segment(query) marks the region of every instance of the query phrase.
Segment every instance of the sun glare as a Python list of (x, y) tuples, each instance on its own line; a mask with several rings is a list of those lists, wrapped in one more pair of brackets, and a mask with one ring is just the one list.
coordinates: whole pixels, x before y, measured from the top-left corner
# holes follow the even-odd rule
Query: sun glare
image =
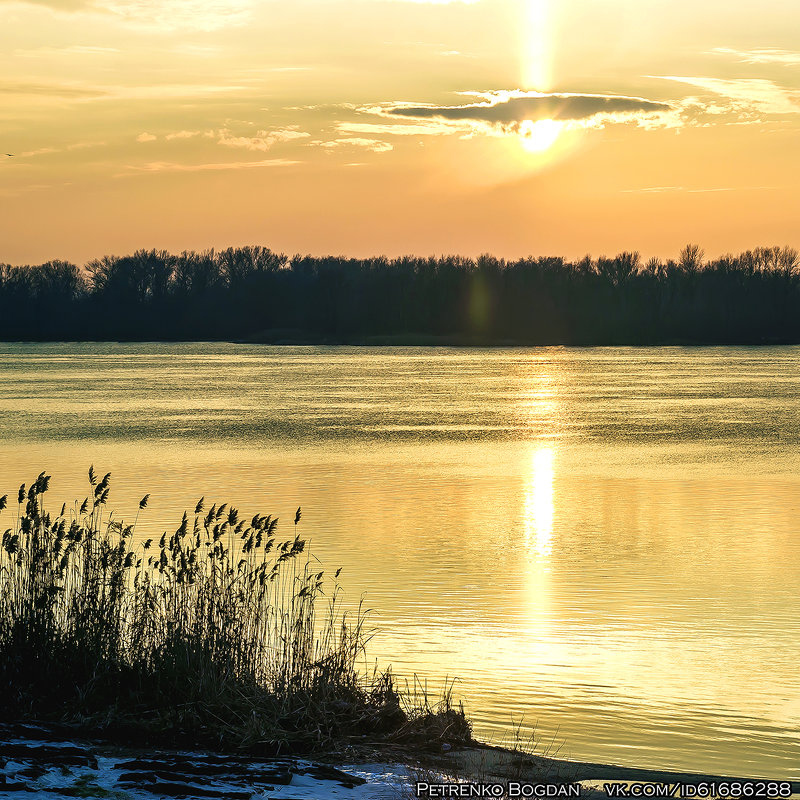
[(549, 0), (525, 0), (525, 33), (523, 37), (522, 72), (523, 85), (525, 89), (535, 89), (539, 91), (547, 91), (551, 89), (551, 40), (549, 19), (550, 15)]
[(521, 123), (519, 131), (520, 142), (525, 150), (532, 153), (541, 153), (550, 148), (556, 141), (561, 131), (561, 124), (554, 120), (545, 119), (536, 121), (525, 120)]

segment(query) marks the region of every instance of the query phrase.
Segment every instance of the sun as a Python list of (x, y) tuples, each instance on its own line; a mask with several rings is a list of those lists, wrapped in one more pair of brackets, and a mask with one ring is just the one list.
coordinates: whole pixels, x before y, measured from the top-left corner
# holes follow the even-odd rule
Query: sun
[(540, 153), (549, 149), (556, 141), (562, 129), (561, 124), (554, 120), (544, 119), (539, 121), (524, 120), (521, 124), (519, 130), (520, 142), (525, 150), (532, 153)]

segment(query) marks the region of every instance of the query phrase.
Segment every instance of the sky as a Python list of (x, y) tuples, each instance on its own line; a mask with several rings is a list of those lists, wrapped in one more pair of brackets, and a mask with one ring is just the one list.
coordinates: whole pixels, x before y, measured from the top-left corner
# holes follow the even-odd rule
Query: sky
[(0, 262), (23, 264), (58, 258), (81, 263), (92, 258), (153, 248), (175, 251), (258, 244), (281, 252), (361, 256), (416, 254), (600, 256), (636, 249), (644, 256), (673, 257), (690, 241), (712, 256), (770, 244), (800, 247), (800, 67), (795, 0), (523, 0), (0, 0)]

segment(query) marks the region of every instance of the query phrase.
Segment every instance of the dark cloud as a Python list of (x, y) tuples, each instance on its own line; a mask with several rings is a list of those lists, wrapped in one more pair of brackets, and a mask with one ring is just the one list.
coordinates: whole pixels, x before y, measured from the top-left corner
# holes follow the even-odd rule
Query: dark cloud
[(671, 106), (665, 103), (634, 97), (580, 94), (530, 94), (521, 96), (501, 97), (492, 102), (468, 104), (457, 106), (397, 106), (387, 109), (388, 114), (404, 117), (440, 119), (456, 121), (475, 121), (501, 125), (515, 125), (526, 120), (552, 119), (561, 121), (589, 119), (601, 114), (637, 114), (669, 111)]

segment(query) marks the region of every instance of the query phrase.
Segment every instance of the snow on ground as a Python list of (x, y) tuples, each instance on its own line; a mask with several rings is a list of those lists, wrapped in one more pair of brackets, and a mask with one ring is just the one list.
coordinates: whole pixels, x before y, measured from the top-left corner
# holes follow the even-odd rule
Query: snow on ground
[(284, 758), (262, 759), (184, 751), (136, 751), (57, 739), (44, 728), (19, 726), (0, 726), (0, 798), (25, 798), (92, 797), (119, 800), (152, 800), (156, 798), (182, 797), (197, 800), (216, 798), (232, 800), (401, 800), (408, 795), (414, 781), (406, 767), (381, 763), (349, 765), (341, 769), (303, 759)]

